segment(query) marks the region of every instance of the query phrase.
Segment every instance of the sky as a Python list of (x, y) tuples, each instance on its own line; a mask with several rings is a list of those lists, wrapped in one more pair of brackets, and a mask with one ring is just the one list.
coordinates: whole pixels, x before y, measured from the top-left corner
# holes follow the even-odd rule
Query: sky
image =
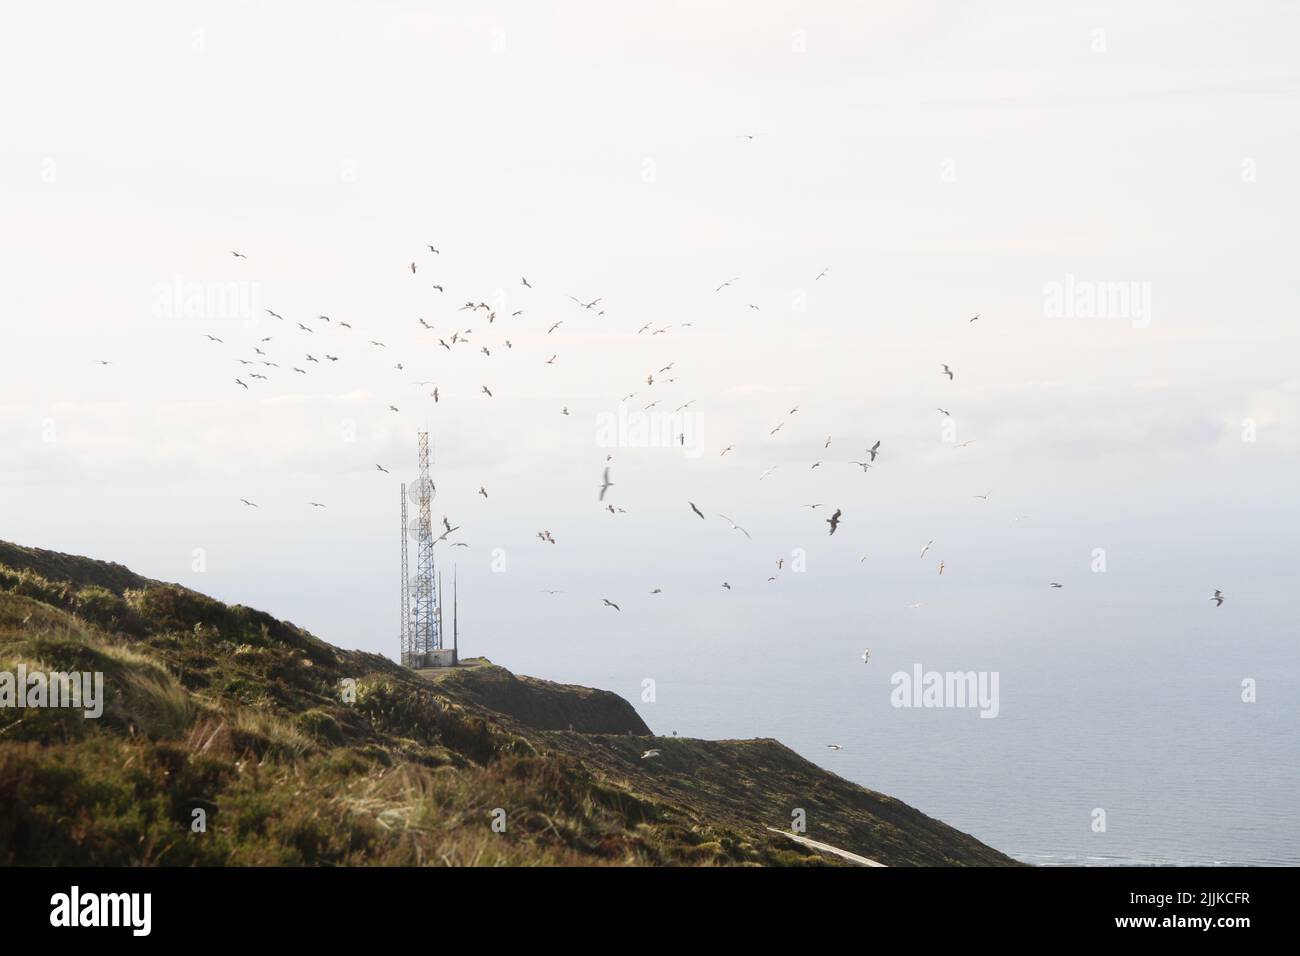
[[(291, 620), (335, 645), (398, 654), (399, 482), (414, 478), (418, 430), (434, 444), (435, 522), (447, 515), (467, 548), (438, 547), (439, 567), (459, 577), (461, 649), (538, 676), (610, 687), (635, 700), (655, 730), (829, 737), (833, 721), (790, 729), (774, 675), (789, 661), (805, 702), (819, 693), (816, 679), (877, 646), (885, 674), (929, 648), (934, 666), (1004, 666), (1029, 645), (1122, 648), (1158, 631), (1171, 646), (1239, 647), (1224, 679), (1293, 668), (1296, 499), (1300, 430), (1297, 312), (1300, 10), (1295, 3), (663, 3), (326, 2), (25, 4), (0, 36), (0, 539), (105, 559)], [(646, 677), (658, 677), (661, 712), (637, 696)], [(596, 500), (605, 466), (615, 486)]]

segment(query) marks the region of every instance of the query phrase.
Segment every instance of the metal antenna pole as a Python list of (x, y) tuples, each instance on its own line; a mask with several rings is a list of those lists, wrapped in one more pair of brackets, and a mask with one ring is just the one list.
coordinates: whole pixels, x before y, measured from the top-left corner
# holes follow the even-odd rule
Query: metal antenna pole
[(435, 590), (434, 537), (432, 533), (431, 506), (435, 491), (430, 475), (429, 461), (428, 432), (420, 432), (418, 436), (419, 443), (418, 466), (417, 568), (415, 584), (412, 650), (415, 655), (425, 655), (441, 647), (437, 610), (438, 599)]
[(400, 652), (399, 661), (404, 665), (408, 664), (410, 649), (410, 593), (408, 559), (408, 520), (406, 484), (402, 482), (400, 498), (401, 532), (400, 563), (401, 576), (400, 581)]

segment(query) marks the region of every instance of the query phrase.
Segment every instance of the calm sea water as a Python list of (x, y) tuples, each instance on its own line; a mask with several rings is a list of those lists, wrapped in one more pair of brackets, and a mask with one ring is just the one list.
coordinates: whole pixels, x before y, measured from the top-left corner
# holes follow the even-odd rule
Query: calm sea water
[[(1009, 606), (983, 595), (951, 602), (953, 606), (892, 611), (875, 621), (807, 620), (802, 630), (765, 624), (761, 613), (748, 620), (681, 625), (612, 655), (595, 647), (557, 667), (552, 657), (522, 646), (509, 666), (544, 677), (611, 688), (631, 700), (656, 733), (715, 738), (773, 736), (816, 763), (850, 780), (900, 799), (1018, 859), (1041, 865), (1300, 865), (1300, 666), (1294, 629), (1280, 626), (1288, 613), (1283, 603), (1236, 609), (1233, 619), (1191, 601), (1159, 625), (1151, 624), (1150, 595), (1112, 595), (1104, 605), (1071, 605), (1062, 590)], [(891, 676), (920, 662), (927, 669), (998, 672), (1000, 715), (984, 720), (973, 710), (896, 708), (890, 704)], [(1256, 681), (1257, 702), (1242, 701), (1242, 680)], [(654, 680), (654, 701), (641, 700), (642, 682)], [(1096, 809), (1105, 811), (1105, 832), (1092, 831)], [(866, 666), (858, 658), (867, 645), (873, 650)]]

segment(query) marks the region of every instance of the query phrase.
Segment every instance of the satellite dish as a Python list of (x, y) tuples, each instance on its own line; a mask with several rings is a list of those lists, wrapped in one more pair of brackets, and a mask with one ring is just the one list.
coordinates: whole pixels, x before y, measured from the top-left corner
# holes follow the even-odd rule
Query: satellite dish
[[(407, 532), (410, 537), (417, 540), (422, 536), (421, 523), (420, 518), (418, 516), (408, 519)], [(430, 524), (428, 529), (424, 529), (432, 538), (432, 524)]]
[(423, 479), (418, 479), (408, 486), (407, 493), (411, 503), (418, 507), (422, 501), (423, 490), (427, 488), (427, 497), (430, 501), (436, 496), (436, 488), (432, 480), (427, 478)]

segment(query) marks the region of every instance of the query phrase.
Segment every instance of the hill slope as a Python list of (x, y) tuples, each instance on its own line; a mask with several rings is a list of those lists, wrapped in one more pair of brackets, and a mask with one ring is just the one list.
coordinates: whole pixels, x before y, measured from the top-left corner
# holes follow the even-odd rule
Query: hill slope
[[(861, 788), (817, 767), (773, 740), (709, 741), (654, 737), (629, 703), (608, 692), (520, 677), (484, 661), (452, 671), (415, 674), (378, 655), (341, 650), (261, 611), (225, 605), (182, 587), (148, 580), (118, 565), (0, 543), (0, 674), (28, 671), (101, 671), (105, 680), (105, 709), (99, 720), (68, 709), (0, 707), (0, 863), (43, 864), (832, 864), (839, 861), (766, 830), (788, 827), (794, 808), (806, 810), (809, 837), (889, 865), (1008, 865), (1010, 858), (892, 798)], [(651, 746), (662, 751), (658, 758), (640, 757)]]

